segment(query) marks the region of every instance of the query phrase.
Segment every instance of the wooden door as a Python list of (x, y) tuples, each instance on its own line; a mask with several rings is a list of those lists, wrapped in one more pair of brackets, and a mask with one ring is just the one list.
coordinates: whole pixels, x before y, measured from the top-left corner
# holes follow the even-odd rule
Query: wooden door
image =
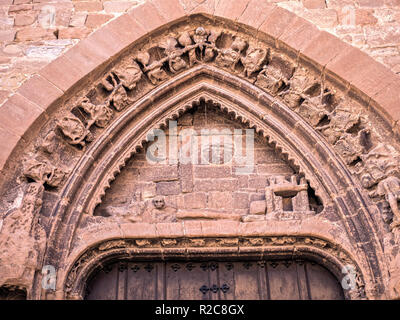
[(321, 299), (326, 299), (330, 300), (343, 299), (343, 291), (337, 279), (325, 268), (317, 264), (306, 261), (223, 261), (174, 261), (172, 262), (117, 262), (98, 272), (88, 284), (86, 299), (93, 300), (101, 299), (144, 300), (160, 299), (171, 300), (261, 300), (278, 299), (283, 300), (294, 299), (298, 300)]

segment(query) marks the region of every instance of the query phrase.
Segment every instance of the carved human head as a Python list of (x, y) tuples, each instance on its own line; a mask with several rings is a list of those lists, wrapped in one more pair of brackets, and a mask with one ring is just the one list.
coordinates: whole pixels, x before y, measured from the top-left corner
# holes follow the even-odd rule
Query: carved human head
[(155, 208), (156, 208), (160, 210), (164, 208), (165, 206), (165, 201), (163, 196), (156, 196), (152, 201)]

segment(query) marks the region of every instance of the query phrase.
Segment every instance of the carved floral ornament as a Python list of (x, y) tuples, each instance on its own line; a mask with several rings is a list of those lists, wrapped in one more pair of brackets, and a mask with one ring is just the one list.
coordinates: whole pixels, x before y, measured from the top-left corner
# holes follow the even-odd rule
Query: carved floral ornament
[(178, 238), (170, 239), (166, 238), (148, 239), (116, 239), (104, 241), (92, 247), (79, 256), (68, 271), (63, 285), (68, 299), (82, 299), (87, 281), (91, 274), (102, 268), (107, 268), (107, 261), (111, 261), (135, 257), (136, 259), (147, 258), (172, 257), (176, 256), (180, 257), (191, 258), (198, 256), (204, 250), (209, 254), (213, 251), (214, 256), (235, 257), (239, 255), (247, 257), (256, 257), (261, 260), (266, 258), (270, 255), (283, 257), (289, 256), (293, 259), (307, 256), (317, 262), (322, 262), (339, 278), (343, 277), (342, 271), (344, 265), (355, 265), (355, 288), (345, 291), (346, 299), (365, 299), (365, 282), (359, 269), (348, 253), (339, 246), (334, 245), (328, 241), (316, 237), (296, 236), (271, 236), (269, 237), (242, 237), (206, 238)]
[[(376, 151), (381, 142), (379, 137), (368, 125), (369, 118), (351, 100), (324, 83), (303, 66), (299, 65), (265, 45), (246, 36), (217, 28), (199, 26), (191, 30), (179, 31), (153, 42), (130, 55), (105, 74), (99, 82), (70, 107), (70, 112), (60, 117), (56, 124), (57, 129), (48, 135), (52, 135), (56, 132), (58, 137), (73, 146), (84, 148), (94, 140), (98, 132), (107, 128), (115, 118), (145, 94), (182, 71), (201, 64), (210, 64), (227, 71), (254, 84), (289, 107), (298, 114), (327, 140), (350, 168), (352, 172), (358, 174), (364, 188), (370, 191), (379, 190), (370, 196), (377, 201), (386, 201), (394, 214), (392, 228), (396, 227), (400, 220), (400, 213), (396, 204), (400, 197), (400, 184), (398, 168), (399, 164), (399, 155), (395, 149), (388, 144)], [(57, 164), (47, 160), (41, 160), (28, 164), (24, 174), (28, 178), (56, 187), (61, 186), (65, 173)], [(51, 148), (51, 143), (44, 141), (42, 149)], [(393, 187), (392, 191), (385, 187), (388, 183)]]

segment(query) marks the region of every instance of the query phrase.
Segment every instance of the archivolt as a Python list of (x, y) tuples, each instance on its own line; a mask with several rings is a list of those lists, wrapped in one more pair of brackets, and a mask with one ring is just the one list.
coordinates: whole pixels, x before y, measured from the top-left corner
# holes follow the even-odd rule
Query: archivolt
[(353, 245), (361, 248), (360, 252), (355, 253), (372, 281), (378, 285), (385, 269), (380, 263), (382, 250), (379, 240), (375, 235), (376, 226), (369, 208), (369, 200), (363, 197), (361, 191), (344, 164), (327, 143), (301, 117), (255, 86), (228, 73), (210, 66), (201, 65), (176, 77), (154, 89), (150, 99), (147, 95), (135, 103), (96, 139), (90, 145), (72, 173), (53, 212), (53, 221), (58, 221), (52, 227), (46, 264), (58, 265), (67, 258), (72, 246), (75, 232), (83, 215), (92, 213), (107, 188), (129, 158), (145, 143), (147, 134), (150, 128), (166, 125), (169, 119), (173, 119), (197, 102), (202, 99), (211, 101), (222, 109), (234, 113), (236, 117), (265, 136), (293, 162), (307, 179), (326, 205), (335, 207)]
[[(67, 271), (62, 281), (62, 290), (66, 293), (65, 298), (72, 299), (83, 299), (86, 285), (88, 280), (93, 273), (106, 267), (108, 263), (117, 260), (148, 260), (195, 259), (205, 254), (211, 259), (235, 259), (239, 258), (244, 259), (267, 260), (272, 258), (293, 259), (309, 259), (325, 266), (339, 279), (343, 278), (343, 271), (352, 266), (357, 286), (364, 288), (364, 280), (357, 263), (349, 253), (341, 246), (336, 245), (330, 241), (312, 236), (293, 235), (248, 237), (243, 236), (235, 236), (196, 238), (195, 237), (144, 239), (140, 238), (106, 239), (93, 245), (78, 257)], [(345, 290), (346, 299), (358, 298), (356, 291)]]

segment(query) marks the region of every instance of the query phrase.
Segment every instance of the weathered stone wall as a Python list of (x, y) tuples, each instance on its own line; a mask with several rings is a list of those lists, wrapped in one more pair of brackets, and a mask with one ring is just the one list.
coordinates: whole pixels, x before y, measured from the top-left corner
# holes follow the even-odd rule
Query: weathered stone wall
[[(91, 0), (87, 1), (73, 0), (0, 0), (0, 103), (38, 70), (104, 24), (145, 0)], [(377, 60), (390, 68), (396, 73), (400, 73), (400, 57), (399, 53), (400, 33), (400, 0), (295, 0), (291, 1), (265, 0), (276, 4), (291, 11), (308, 20), (320, 28), (330, 32), (347, 42), (363, 50)], [(198, 6), (214, 6), (218, 0), (181, 0), (184, 7), (189, 9)]]

